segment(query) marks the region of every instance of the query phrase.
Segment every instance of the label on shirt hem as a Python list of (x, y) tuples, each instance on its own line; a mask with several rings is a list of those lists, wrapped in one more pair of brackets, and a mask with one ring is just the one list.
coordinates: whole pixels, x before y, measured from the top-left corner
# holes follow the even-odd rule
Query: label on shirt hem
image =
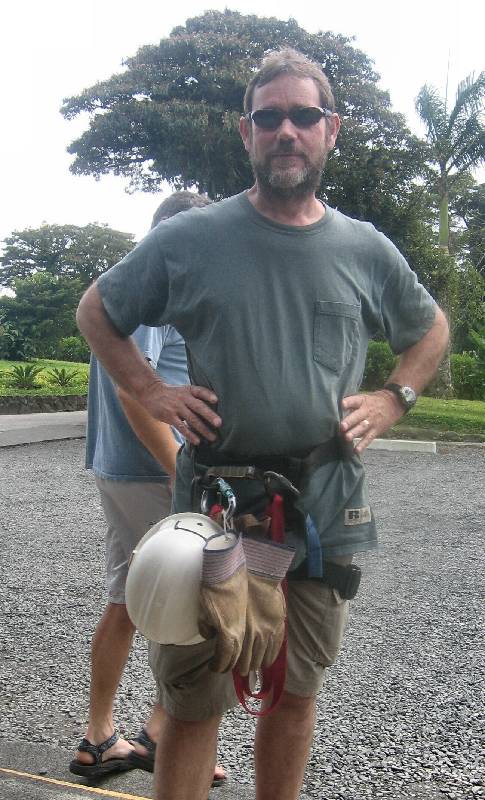
[(344, 526), (352, 526), (359, 525), (371, 522), (371, 510), (369, 505), (365, 507), (359, 508), (345, 509)]

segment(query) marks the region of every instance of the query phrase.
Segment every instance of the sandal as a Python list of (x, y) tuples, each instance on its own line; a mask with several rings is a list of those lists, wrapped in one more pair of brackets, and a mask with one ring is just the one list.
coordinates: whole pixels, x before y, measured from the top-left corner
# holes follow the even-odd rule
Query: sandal
[(150, 737), (145, 728), (142, 728), (139, 734), (130, 741), (132, 743), (136, 742), (143, 746), (148, 752), (146, 756), (134, 750), (130, 753), (128, 757), (133, 767), (139, 768), (149, 772), (154, 772), (154, 764), (156, 744)]
[(92, 744), (88, 739), (83, 738), (78, 748), (79, 751), (89, 753), (95, 759), (93, 763), (85, 763), (75, 759), (70, 762), (69, 769), (71, 773), (85, 777), (92, 778), (100, 777), (111, 773), (120, 772), (132, 769), (134, 765), (130, 760), (129, 756), (123, 757), (114, 757), (102, 761), (102, 755), (117, 742), (119, 738), (119, 734), (115, 732), (111, 737), (98, 745)]
[[(156, 744), (149, 735), (144, 727), (139, 734), (130, 741), (139, 743), (148, 751), (145, 756), (135, 750), (129, 754), (128, 759), (133, 767), (139, 768), (149, 772), (153, 772), (155, 756)], [(228, 777), (224, 774), (215, 775), (212, 783), (212, 787), (218, 787), (224, 784)]]

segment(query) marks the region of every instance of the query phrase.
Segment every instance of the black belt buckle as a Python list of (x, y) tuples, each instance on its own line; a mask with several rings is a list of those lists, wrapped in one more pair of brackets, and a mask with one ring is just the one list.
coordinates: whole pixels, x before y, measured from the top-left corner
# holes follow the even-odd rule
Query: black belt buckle
[(345, 576), (342, 574), (343, 579), (338, 589), (342, 599), (350, 600), (354, 599), (358, 591), (361, 579), (361, 568), (353, 563), (345, 567)]

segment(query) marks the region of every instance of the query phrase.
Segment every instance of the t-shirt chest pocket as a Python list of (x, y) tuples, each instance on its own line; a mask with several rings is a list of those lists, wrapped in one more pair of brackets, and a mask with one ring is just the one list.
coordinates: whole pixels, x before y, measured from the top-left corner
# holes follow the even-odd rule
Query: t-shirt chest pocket
[(358, 334), (358, 321), (360, 317), (360, 305), (327, 301), (316, 301), (314, 305), (314, 322), (313, 355), (314, 360), (326, 367), (338, 373), (342, 371), (351, 360), (353, 345)]

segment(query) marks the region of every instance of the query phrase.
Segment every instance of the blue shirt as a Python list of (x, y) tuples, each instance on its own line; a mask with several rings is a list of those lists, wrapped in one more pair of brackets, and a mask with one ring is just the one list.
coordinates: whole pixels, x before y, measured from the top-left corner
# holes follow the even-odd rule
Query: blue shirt
[[(88, 395), (88, 417), (86, 443), (86, 468), (92, 469), (97, 476), (113, 480), (140, 481), (153, 481), (168, 480), (168, 475), (139, 440), (127, 420), (118, 398), (115, 385), (94, 355), (91, 359)], [(172, 385), (184, 385), (189, 383), (184, 340), (173, 327), (167, 325), (155, 328), (142, 325), (137, 328), (132, 337), (145, 357), (165, 382)], [(180, 435), (174, 430), (175, 438), (182, 442)]]

